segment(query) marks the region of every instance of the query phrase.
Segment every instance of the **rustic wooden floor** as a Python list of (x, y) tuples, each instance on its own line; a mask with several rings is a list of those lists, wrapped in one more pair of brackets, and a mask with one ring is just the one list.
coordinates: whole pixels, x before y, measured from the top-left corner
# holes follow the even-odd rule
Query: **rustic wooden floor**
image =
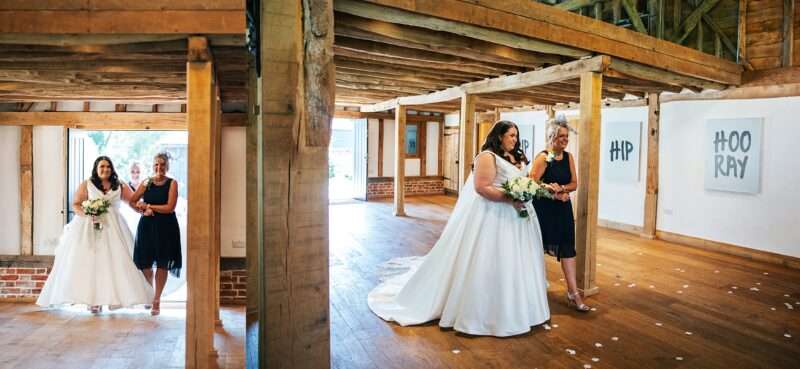
[[(93, 316), (84, 309), (74, 308), (63, 310), (43, 310), (34, 304), (12, 303), (0, 303), (0, 369), (163, 369), (184, 368), (185, 324), (185, 313), (184, 304), (162, 303), (162, 314), (153, 318), (143, 309), (124, 309)], [(220, 314), (224, 324), (215, 335), (215, 345), (218, 350), (218, 366), (223, 369), (244, 368), (244, 307), (223, 307)]]
[(510, 338), (470, 337), (439, 328), (435, 323), (416, 327), (403, 327), (383, 321), (371, 313), (366, 304), (366, 294), (378, 283), (380, 264), (393, 257), (425, 254), (436, 240), (454, 204), (454, 199), (442, 196), (408, 198), (406, 218), (392, 217), (390, 202), (333, 205), (330, 209), (331, 251), (331, 338), (333, 367), (341, 369), (379, 368), (638, 368), (800, 368), (800, 271), (658, 241), (651, 241), (620, 232), (601, 230), (598, 241), (597, 278), (601, 293), (587, 300), (597, 310), (583, 315), (568, 309), (564, 302), (564, 286), (560, 269), (553, 259), (547, 258), (551, 315), (550, 330), (539, 326), (529, 334)]

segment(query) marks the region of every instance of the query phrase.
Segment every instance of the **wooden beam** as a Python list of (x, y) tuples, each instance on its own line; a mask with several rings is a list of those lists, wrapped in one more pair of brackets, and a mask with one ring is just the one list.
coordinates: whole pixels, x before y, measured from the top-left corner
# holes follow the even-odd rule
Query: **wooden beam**
[(352, 0), (337, 0), (334, 5), (336, 11), (350, 14), (370, 19), (380, 20), (386, 22), (406, 25), (438, 31), (442, 31), (515, 48), (547, 54), (554, 54), (577, 58), (589, 55), (590, 53), (574, 48), (520, 36), (511, 32), (503, 32), (487, 27), (482, 27), (435, 17), (421, 17), (410, 9), (406, 11), (378, 6), (364, 2)]
[(406, 107), (402, 105), (398, 105), (395, 110), (395, 124), (394, 161), (394, 185), (393, 214), (396, 216), (406, 216), (404, 207), (405, 201), (405, 173), (406, 151), (405, 143), (406, 139)]
[(445, 32), (431, 30), (359, 17), (344, 13), (336, 13), (336, 34), (344, 36), (389, 44), (393, 45), (463, 57), (480, 61), (534, 68), (539, 66), (543, 63), (554, 64), (561, 64), (561, 58), (554, 55), (538, 53), (514, 48)]
[(213, 187), (214, 169), (212, 165), (214, 161), (214, 125), (213, 108), (214, 104), (213, 67), (210, 62), (188, 62), (187, 67), (187, 82), (188, 110), (186, 114), (186, 120), (188, 124), (188, 164), (191, 169), (188, 181), (191, 185), (188, 195), (187, 248), (187, 278), (188, 292), (186, 318), (186, 369), (199, 369), (212, 368), (213, 359), (214, 309), (215, 298), (212, 264), (213, 260), (214, 198)]
[(794, 16), (796, 4), (796, 0), (783, 0), (783, 19), (782, 30), (783, 38), (781, 60), (781, 65), (784, 67), (788, 67), (793, 65), (794, 48)]
[(649, 34), (659, 39), (664, 39), (664, 31), (665, 7), (664, 0), (648, 0), (648, 10), (649, 14), (648, 25)]
[(515, 33), (528, 37), (547, 41), (618, 57), (661, 68), (681, 74), (728, 84), (739, 84), (741, 69), (738, 65), (692, 49), (636, 32), (625, 30), (610, 24), (556, 9), (549, 6), (526, 0), (443, 0), (432, 2), (420, 0), (364, 0), (367, 2), (477, 26)]
[(471, 171), (475, 154), (474, 150), (475, 132), (475, 111), (476, 95), (463, 94), (461, 98), (461, 102), (459, 128), (459, 156), (458, 191), (460, 193)]
[(596, 294), (598, 290), (595, 279), (596, 271), (597, 229), (600, 153), (601, 109), (602, 74), (595, 72), (586, 72), (581, 77), (580, 123), (578, 129), (579, 148), (578, 179), (576, 215), (576, 235), (575, 240), (577, 255), (577, 277), (578, 287), (585, 296)]
[(19, 178), (20, 192), (20, 255), (28, 256), (33, 254), (34, 249), (33, 244), (33, 219), (34, 203), (33, 190), (34, 186), (33, 177), (33, 126), (26, 126), (21, 128), (21, 133), (19, 149), (19, 164), (20, 174)]
[(622, 0), (622, 4), (632, 24), (637, 31), (644, 34), (647, 34), (647, 30), (643, 23), (636, 7), (636, 3), (632, 0)]
[(159, 35), (172, 34), (228, 34), (241, 35), (245, 33), (245, 13), (243, 8), (235, 10), (0, 10), (0, 33), (49, 34), (153, 34)]
[(666, 94), (660, 97), (661, 103), (676, 101), (722, 100), (747, 99), (773, 98), (780, 97), (800, 96), (800, 83), (792, 83), (790, 84), (754, 86), (744, 86), (736, 88), (732, 88), (721, 91), (705, 91), (701, 93), (696, 93)]
[(679, 86), (696, 86), (709, 89), (721, 90), (726, 88), (726, 85), (701, 79), (671, 73), (667, 73), (663, 70), (631, 62), (616, 58), (612, 58), (609, 69), (614, 70), (627, 75), (641, 79), (653, 81), (661, 83)]
[(704, 0), (697, 8), (695, 8), (686, 19), (684, 19), (679, 27), (679, 31), (678, 36), (674, 38), (674, 42), (681, 44), (698, 25), (702, 17), (702, 15), (707, 13), (713, 9), (717, 5), (720, 0)]
[(384, 118), (379, 118), (378, 121), (378, 177), (383, 177), (384, 153), (384, 140), (385, 136), (384, 131), (385, 131), (384, 122)]
[[(112, 130), (187, 130), (186, 113), (156, 113), (134, 112), (0, 112), (0, 125), (23, 126), (64, 126), (70, 128)], [(222, 127), (243, 127), (247, 125), (247, 117), (245, 113), (222, 113)], [(124, 103), (119, 105), (125, 107)]]
[(647, 135), (648, 139), (647, 158), (646, 190), (645, 197), (643, 229), (642, 236), (646, 238), (653, 239), (655, 236), (657, 221), (657, 206), (659, 183), (659, 143), (660, 121), (660, 108), (659, 95), (654, 93), (648, 94), (648, 120)]
[(746, 27), (747, 19), (747, 4), (748, 0), (739, 0), (738, 5), (738, 29), (737, 33), (738, 37), (737, 44), (737, 63), (742, 64), (746, 63), (747, 57), (746, 51), (747, 39)]
[(554, 5), (554, 7), (562, 10), (571, 11), (579, 9), (584, 7), (591, 6), (597, 3), (600, 3), (604, 0), (567, 0), (565, 1)]
[(264, 37), (261, 41), (261, 56), (262, 74), (258, 86), (261, 98), (250, 104), (258, 104), (263, 126), (262, 133), (263, 146), (259, 158), (262, 170), (262, 191), (263, 245), (259, 253), (265, 270), (259, 278), (265, 303), (260, 308), (258, 344), (260, 352), (247, 365), (256, 368), (281, 368), (290, 369), (311, 368), (330, 369), (330, 347), (328, 209), (328, 142), (322, 139), (329, 124), (324, 117), (332, 117), (334, 111), (333, 14), (331, 0), (274, 0), (262, 6), (260, 16)]

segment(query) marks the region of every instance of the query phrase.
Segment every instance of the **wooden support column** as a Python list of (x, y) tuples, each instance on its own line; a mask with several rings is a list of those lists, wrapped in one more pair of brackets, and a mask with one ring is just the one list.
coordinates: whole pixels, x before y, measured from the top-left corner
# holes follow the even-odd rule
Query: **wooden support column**
[(213, 165), (214, 172), (213, 183), (213, 204), (214, 206), (212, 223), (214, 227), (212, 266), (212, 279), (214, 286), (214, 314), (216, 326), (222, 326), (222, 322), (220, 318), (220, 275), (221, 241), (221, 206), (222, 186), (221, 182), (222, 178), (221, 174), (222, 146), (222, 111), (220, 95), (220, 87), (215, 80), (213, 114), (213, 154), (214, 158)]
[(475, 154), (474, 150), (475, 140), (475, 109), (476, 95), (464, 94), (461, 98), (459, 133), (459, 177), (458, 188), (460, 193), (462, 188), (468, 177), (471, 171)]
[(576, 213), (576, 226), (577, 276), (578, 288), (583, 291), (585, 296), (596, 294), (598, 290), (595, 279), (596, 267), (596, 257), (599, 175), (602, 74), (597, 72), (586, 72), (581, 75), (580, 90), (580, 109), (578, 169), (578, 181)]
[(19, 151), (20, 179), (19, 178), (20, 189), (20, 255), (26, 256), (33, 255), (33, 203), (34, 199), (33, 194), (33, 126), (22, 126)]
[(738, 11), (738, 22), (737, 59), (737, 63), (742, 64), (746, 63), (746, 41), (747, 37), (746, 30), (746, 24), (747, 4), (748, 0), (739, 0)]
[(275, 0), (261, 5), (261, 35), (269, 35), (260, 39), (261, 77), (258, 83), (259, 100), (249, 102), (260, 106), (261, 132), (258, 157), (261, 165), (258, 182), (263, 183), (256, 198), (261, 199), (260, 207), (262, 248), (258, 252), (264, 267), (259, 276), (261, 303), (259, 307), (258, 353), (247, 353), (249, 368), (316, 369), (330, 369), (330, 343), (328, 241), (328, 152), (331, 122), (334, 114), (333, 13), (332, 0)]
[(208, 49), (207, 39), (200, 37), (190, 37), (189, 42), (189, 60), (187, 64), (187, 113), (188, 135), (188, 186), (187, 263), (187, 283), (188, 287), (186, 321), (186, 369), (213, 368), (215, 363), (213, 344), (213, 338), (215, 317), (214, 274), (213, 267), (217, 264), (214, 259), (215, 206), (214, 197), (214, 160), (215, 150), (214, 85), (213, 68)]
[(641, 236), (647, 238), (651, 239), (655, 238), (656, 229), (659, 171), (659, 143), (660, 121), (660, 106), (659, 95), (656, 93), (650, 93), (648, 97), (648, 105), (649, 109), (647, 134), (648, 138), (646, 193), (645, 198), (643, 230)]
[(245, 343), (247, 369), (258, 369), (259, 337), (264, 335), (264, 325), (260, 323), (259, 317), (265, 306), (261, 279), (264, 275), (263, 241), (263, 208), (264, 200), (262, 163), (263, 139), (259, 99), (259, 81), (256, 70), (256, 59), (251, 56), (248, 61), (248, 123), (246, 128), (246, 262), (248, 275), (247, 290), (246, 324), (245, 329), (246, 338)]
[(405, 216), (404, 206), (405, 184), (405, 165), (406, 149), (405, 145), (406, 137), (406, 107), (402, 105), (398, 105), (395, 109), (395, 143), (394, 141), (395, 151), (394, 164), (395, 168), (394, 179), (394, 191), (393, 214), (396, 216)]
[(795, 5), (796, 0), (784, 0), (783, 13), (783, 39), (781, 63), (783, 67), (789, 67), (793, 65), (794, 45), (794, 16), (796, 4)]

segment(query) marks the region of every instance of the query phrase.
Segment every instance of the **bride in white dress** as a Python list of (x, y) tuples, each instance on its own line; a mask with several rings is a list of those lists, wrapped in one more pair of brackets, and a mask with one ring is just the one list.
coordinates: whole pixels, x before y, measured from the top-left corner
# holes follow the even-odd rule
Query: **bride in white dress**
[[(67, 224), (56, 248), (54, 265), (37, 301), (38, 305), (45, 306), (67, 304), (85, 304), (90, 306), (92, 312), (99, 312), (102, 305), (114, 307), (148, 304), (153, 300), (153, 290), (132, 260), (133, 239), (129, 228), (120, 214), (119, 205), (127, 200), (132, 194), (128, 186), (119, 182), (111, 160), (105, 156), (99, 156), (94, 164), (91, 178), (83, 182), (76, 192), (72, 206), (76, 215), (71, 222)], [(97, 217), (103, 229), (98, 230), (94, 228), (92, 217), (84, 214), (81, 204), (85, 199), (106, 198), (111, 204), (107, 212)]]
[(523, 205), (509, 201), (499, 188), (506, 180), (527, 175), (521, 165), (526, 160), (517, 140), (518, 128), (513, 122), (501, 121), (495, 124), (475, 161), (475, 169), (466, 182), (441, 236), (430, 252), (422, 258), (393, 260), (389, 263), (402, 264), (410, 268), (407, 272), (388, 279), (369, 293), (368, 302), (370, 309), (384, 320), (395, 321), (404, 326), (420, 324), (439, 318), (439, 325), (472, 335), (510, 336), (530, 332), (530, 327), (545, 323), (550, 317), (546, 288), (546, 280), (540, 231), (535, 211), (530, 204), (524, 204), (531, 216), (522, 219), (515, 208)]

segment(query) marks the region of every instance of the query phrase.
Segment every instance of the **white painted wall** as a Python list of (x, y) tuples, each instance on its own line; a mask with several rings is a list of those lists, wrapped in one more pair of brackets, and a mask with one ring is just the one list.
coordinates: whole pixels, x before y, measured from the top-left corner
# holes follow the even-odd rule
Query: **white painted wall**
[(446, 114), (445, 117), (445, 125), (446, 127), (453, 126), (459, 126), (460, 122), (460, 116), (459, 112), (455, 112), (455, 113)]
[(63, 127), (57, 126), (36, 126), (33, 130), (34, 214), (34, 253), (38, 255), (52, 255), (64, 226), (66, 175), (63, 138)]
[(20, 176), (19, 165), (19, 149), (21, 128), (16, 126), (0, 126), (0, 155), (3, 159), (0, 163), (0, 171), (3, 175), (0, 184), (0, 204), (3, 204), (4, 211), (0, 211), (0, 255), (18, 255), (20, 246), (20, 203), (19, 180)]
[[(800, 165), (798, 161), (800, 154), (800, 127), (797, 119), (800, 115), (800, 97), (752, 100), (675, 102), (662, 104), (659, 147), (660, 173), (657, 226), (660, 230), (743, 246), (800, 258), (800, 229), (797, 225), (797, 217), (800, 212)], [(705, 120), (716, 118), (739, 118), (744, 117), (764, 117), (762, 151), (761, 192), (756, 195), (704, 190), (704, 140)]]
[(242, 127), (224, 127), (222, 133), (222, 159), (221, 216), (221, 257), (245, 257), (246, 218), (246, 144), (246, 129)]
[[(422, 174), (421, 161), (419, 158), (405, 159), (406, 170), (405, 176), (438, 175), (438, 156), (439, 122), (428, 122), (426, 134), (426, 163), (425, 174)], [(394, 161), (394, 133), (395, 127), (394, 120), (384, 119), (383, 156), (383, 177), (393, 177), (395, 172)], [(374, 177), (378, 176), (377, 171), (378, 121), (371, 119), (369, 129), (369, 176)]]
[[(529, 131), (531, 126), (533, 127), (534, 143), (533, 150), (533, 154), (537, 153), (545, 149), (545, 126), (547, 115), (545, 111), (525, 111), (523, 112), (501, 112), (500, 120), (508, 120), (520, 126), (520, 131)], [(532, 156), (529, 160), (533, 160)]]

